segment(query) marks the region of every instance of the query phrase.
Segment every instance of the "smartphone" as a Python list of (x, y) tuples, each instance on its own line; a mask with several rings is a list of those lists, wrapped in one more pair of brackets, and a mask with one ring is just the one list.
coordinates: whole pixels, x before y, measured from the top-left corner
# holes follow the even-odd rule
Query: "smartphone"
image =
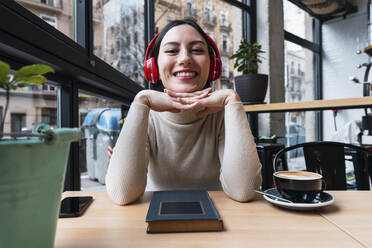
[(92, 202), (93, 201), (93, 197), (89, 196), (81, 196), (79, 197), (67, 197), (62, 200), (60, 210), (59, 217), (61, 218), (76, 217), (81, 216), (88, 207)]

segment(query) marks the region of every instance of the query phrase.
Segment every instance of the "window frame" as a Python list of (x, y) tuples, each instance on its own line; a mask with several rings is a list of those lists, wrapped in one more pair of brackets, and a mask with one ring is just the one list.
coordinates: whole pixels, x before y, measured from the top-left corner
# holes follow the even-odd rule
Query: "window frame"
[[(93, 0), (79, 1), (73, 0), (74, 5), (74, 35), (73, 40), (31, 12), (15, 1), (9, 0), (2, 0), (0, 4), (0, 48), (0, 60), (9, 63), (13, 69), (17, 69), (25, 65), (35, 63), (42, 63), (51, 65), (57, 72), (48, 76), (48, 79), (58, 83), (57, 99), (58, 123), (60, 127), (79, 127), (79, 114), (78, 91), (82, 90), (118, 101), (123, 103), (122, 108), (127, 110), (137, 93), (143, 88), (96, 56), (92, 53), (94, 48), (93, 39)], [(80, 190), (79, 153), (79, 143), (74, 141), (71, 145), (64, 190)], [(145, 48), (154, 36), (154, 0), (144, 0), (145, 36)], [(237, 7), (250, 14), (250, 18), (255, 19), (255, 4), (255, 0), (246, 0), (242, 2), (235, 0), (220, 0)], [(257, 35), (248, 30), (255, 32), (256, 28), (252, 26), (255, 20), (248, 22), (246, 17), (243, 17), (243, 37), (253, 37)], [(12, 22), (12, 28), (7, 24)]]
[[(313, 59), (314, 71), (313, 70), (314, 86), (314, 100), (318, 100), (323, 99), (322, 86), (322, 42), (321, 34), (322, 26), (322, 20), (321, 20), (314, 16), (313, 16), (313, 40), (311, 41), (302, 38), (284, 29), (284, 37), (285, 41), (288, 41), (310, 50), (314, 53)], [(323, 140), (323, 129), (321, 124), (323, 120), (323, 111), (315, 112), (315, 140)], [(290, 2), (300, 8), (306, 12), (308, 12), (303, 8), (294, 0), (287, 0)]]

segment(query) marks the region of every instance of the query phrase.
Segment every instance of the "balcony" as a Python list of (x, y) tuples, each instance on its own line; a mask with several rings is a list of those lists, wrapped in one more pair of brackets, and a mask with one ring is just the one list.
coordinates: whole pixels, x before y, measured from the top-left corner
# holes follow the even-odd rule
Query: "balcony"
[(173, 3), (176, 1), (164, 0), (159, 0), (158, 4), (159, 4), (168, 9), (179, 12), (180, 14), (181, 12), (181, 8), (177, 3)]
[(293, 68), (291, 68), (290, 71), (290, 77), (297, 78), (303, 78), (305, 74), (305, 72), (301, 70), (297, 70)]
[(221, 31), (230, 32), (232, 29), (230, 24), (222, 24), (221, 22), (220, 27), (220, 29)]
[(213, 16), (207, 14), (205, 14), (207, 15), (204, 15), (203, 23), (204, 25), (208, 25), (214, 28), (215, 27), (217, 23), (217, 19), (216, 16), (211, 17)]

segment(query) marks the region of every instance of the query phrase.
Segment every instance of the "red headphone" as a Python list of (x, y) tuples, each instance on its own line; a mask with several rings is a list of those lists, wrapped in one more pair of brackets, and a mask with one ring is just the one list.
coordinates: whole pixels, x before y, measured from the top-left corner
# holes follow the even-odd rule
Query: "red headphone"
[[(145, 58), (144, 67), (144, 71), (145, 79), (150, 82), (154, 84), (158, 82), (159, 78), (158, 70), (157, 67), (155, 57), (149, 58), (148, 57), (151, 50), (155, 42), (155, 41), (159, 34), (157, 34), (151, 41), (146, 51)], [(210, 36), (205, 33), (205, 35), (207, 38), (212, 47), (213, 51), (215, 55), (210, 54), (210, 65), (208, 81), (210, 82), (218, 79), (220, 76), (222, 72), (222, 64), (219, 51), (215, 43)]]

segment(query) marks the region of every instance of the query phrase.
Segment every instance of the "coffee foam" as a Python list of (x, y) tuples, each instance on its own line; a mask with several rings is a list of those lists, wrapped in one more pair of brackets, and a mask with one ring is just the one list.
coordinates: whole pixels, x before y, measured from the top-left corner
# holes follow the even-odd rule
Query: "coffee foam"
[(276, 176), (281, 178), (299, 180), (311, 180), (318, 179), (322, 178), (322, 176), (318, 174), (310, 172), (294, 171), (284, 171), (282, 172), (276, 172), (275, 175)]

